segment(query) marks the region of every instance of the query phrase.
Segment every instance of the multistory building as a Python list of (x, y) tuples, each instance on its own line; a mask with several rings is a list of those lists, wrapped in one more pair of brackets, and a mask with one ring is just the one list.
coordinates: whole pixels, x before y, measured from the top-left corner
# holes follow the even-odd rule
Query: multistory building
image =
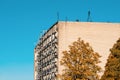
[(39, 42), (36, 46), (34, 52), (34, 80), (61, 80), (55, 76), (59, 75), (57, 74), (62, 74), (62, 70), (64, 69), (64, 66), (60, 65), (60, 59), (61, 61), (63, 54), (61, 53), (65, 50), (69, 50), (69, 48), (68, 46), (72, 44), (72, 42), (76, 41), (79, 37), (80, 38), (86, 42), (88, 42), (95, 52), (98, 52), (102, 57), (100, 58), (101, 62), (99, 65), (101, 66), (103, 70), (107, 59), (110, 52), (109, 49), (112, 48), (113, 44), (117, 41), (118, 38), (120, 38), (120, 24), (118, 23), (110, 23), (92, 22), (65, 22), (59, 21), (61, 22), (57, 22), (46, 32), (40, 38)]

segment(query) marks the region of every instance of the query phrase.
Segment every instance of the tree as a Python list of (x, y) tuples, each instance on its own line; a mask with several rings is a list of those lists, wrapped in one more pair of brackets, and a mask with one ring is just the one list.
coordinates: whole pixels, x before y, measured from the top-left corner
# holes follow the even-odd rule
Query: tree
[(98, 53), (94, 52), (92, 48), (88, 43), (84, 43), (84, 41), (79, 38), (77, 41), (73, 42), (73, 44), (69, 46), (69, 50), (67, 51), (63, 51), (63, 56), (61, 60), (61, 65), (62, 65), (66, 68), (63, 70), (63, 74), (60, 76), (62, 76), (61, 79), (64, 80), (97, 80), (99, 79), (99, 75), (97, 73), (101, 71), (101, 66), (100, 68), (97, 64), (101, 62), (99, 61), (100, 55)]
[(120, 37), (118, 41), (117, 39), (117, 41), (114, 45), (112, 49), (110, 49), (110, 53), (111, 52), (107, 60), (106, 66), (105, 67), (105, 71), (102, 77), (101, 76), (101, 80), (120, 80)]

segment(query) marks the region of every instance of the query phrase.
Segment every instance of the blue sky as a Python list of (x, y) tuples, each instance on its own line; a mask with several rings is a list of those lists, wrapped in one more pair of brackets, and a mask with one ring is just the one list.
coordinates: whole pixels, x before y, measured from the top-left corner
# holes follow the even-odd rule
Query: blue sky
[(119, 23), (120, 21), (120, 0), (0, 0), (0, 80), (33, 80), (33, 72), (34, 48), (42, 32), (42, 30), (46, 30), (47, 29), (53, 24), (57, 21), (57, 12), (59, 12), (59, 20), (65, 20), (66, 18), (71, 21), (76, 21), (74, 20), (79, 19), (81, 21), (86, 21), (87, 19), (87, 13), (90, 9), (91, 13), (92, 21), (97, 22), (115, 22)]

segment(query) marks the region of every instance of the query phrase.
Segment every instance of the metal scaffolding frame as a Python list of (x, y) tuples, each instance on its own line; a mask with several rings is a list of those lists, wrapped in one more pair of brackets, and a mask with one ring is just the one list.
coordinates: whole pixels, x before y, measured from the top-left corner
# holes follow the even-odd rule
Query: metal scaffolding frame
[(36, 80), (56, 80), (56, 75), (58, 71), (57, 61), (58, 59), (58, 37), (57, 39), (58, 35), (58, 30), (56, 26), (55, 30), (53, 29), (51, 34), (47, 34), (47, 33), (43, 36), (41, 37), (39, 42), (35, 50), (36, 51), (38, 51), (37, 60), (37, 67), (35, 67), (35, 69), (37, 72), (38, 73), (37, 76)]

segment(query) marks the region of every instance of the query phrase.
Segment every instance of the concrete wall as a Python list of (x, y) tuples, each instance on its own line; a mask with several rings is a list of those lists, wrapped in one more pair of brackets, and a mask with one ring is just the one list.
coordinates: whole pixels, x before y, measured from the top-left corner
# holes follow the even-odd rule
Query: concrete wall
[[(52, 64), (53, 60), (51, 61), (51, 64), (48, 65), (43, 67), (42, 67), (43, 66), (43, 64), (40, 64), (40, 59), (41, 59), (41, 57), (44, 57), (44, 60), (41, 60), (42, 63), (44, 62), (44, 63), (48, 61), (50, 61), (51, 58), (53, 58), (52, 56), (53, 56), (53, 53), (55, 52), (58, 53), (57, 50), (54, 49), (55, 46), (56, 45), (56, 47), (58, 46), (56, 45), (57, 43), (55, 44), (55, 42), (57, 42), (57, 39), (54, 38), (58, 36), (57, 34), (58, 34), (58, 31), (57, 30), (58, 27), (56, 26), (57, 23), (54, 24), (47, 32), (44, 33), (44, 35), (41, 37), (40, 41), (38, 43), (36, 46), (35, 50), (34, 50), (34, 80), (37, 80), (40, 79), (41, 80), (40, 75), (42, 76), (42, 71), (44, 71), (51, 68), (52, 65), (53, 66), (53, 64), (56, 64), (54, 63)], [(49, 73), (49, 74), (46, 75), (45, 76), (43, 76), (43, 79), (46, 80), (45, 78), (48, 78), (49, 76), (53, 75)], [(50, 54), (49, 57), (47, 56), (46, 58), (45, 56), (42, 55), (47, 55)], [(57, 60), (55, 59), (56, 63), (58, 63)], [(46, 48), (46, 46), (48, 46), (49, 43), (49, 47)], [(40, 69), (40, 65), (42, 68)], [(53, 45), (54, 43), (55, 45)], [(53, 52), (52, 50), (54, 50)], [(52, 52), (50, 52), (51, 50)], [(40, 54), (42, 54), (41, 56)], [(41, 73), (40, 70), (41, 70)], [(53, 42), (53, 41), (55, 41)], [(56, 69), (54, 68), (54, 69)]]
[[(87, 22), (60, 22), (57, 24), (59, 28), (58, 31), (59, 29), (59, 45), (58, 43), (59, 47), (59, 61), (60, 61), (63, 55), (62, 56), (62, 51), (70, 49), (67, 47), (72, 44), (72, 42), (76, 41), (79, 37), (86, 42), (88, 42), (95, 52), (98, 52), (102, 57), (99, 59), (103, 62), (99, 64), (102, 68), (104, 71), (104, 67), (107, 59), (110, 52), (109, 49), (112, 48), (113, 44), (117, 41), (120, 36), (120, 24), (114, 23), (103, 23)], [(63, 67), (63, 66), (60, 65), (60, 62), (59, 65), (59, 72), (61, 75)]]

